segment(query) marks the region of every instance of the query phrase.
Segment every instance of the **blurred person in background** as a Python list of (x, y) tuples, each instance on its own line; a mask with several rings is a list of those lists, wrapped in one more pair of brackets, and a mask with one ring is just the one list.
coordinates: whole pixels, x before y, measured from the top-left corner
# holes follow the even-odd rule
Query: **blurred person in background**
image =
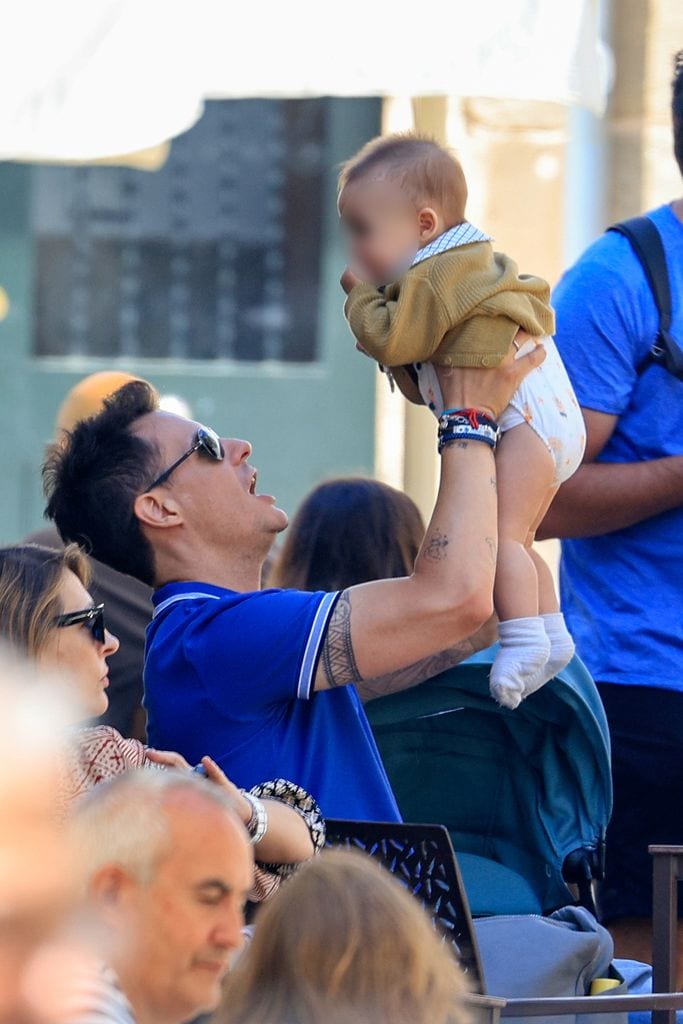
[(52, 1024), (61, 1017), (60, 990), (69, 973), (73, 953), (65, 932), (76, 901), (76, 873), (72, 854), (54, 812), (55, 792), (59, 783), (61, 737), (70, 715), (56, 679), (42, 680), (34, 670), (2, 654), (0, 662), (0, 1024)]
[(269, 579), (269, 586), (309, 591), (340, 590), (370, 580), (408, 576), (412, 571), (425, 531), (423, 519), (415, 503), (405, 494), (381, 482), (364, 478), (345, 478), (327, 481), (314, 488), (301, 504), (288, 529), (285, 541), (274, 563)]
[[(652, 869), (647, 844), (683, 844), (683, 380), (649, 356), (659, 333), (659, 317), (652, 290), (629, 240), (610, 230), (594, 242), (559, 282), (554, 295), (558, 326), (556, 340), (581, 405), (588, 433), (584, 465), (560, 489), (538, 535), (562, 538), (561, 585), (563, 606), (580, 655), (598, 684), (610, 727), (615, 807), (607, 834), (606, 878), (601, 890), (602, 917), (614, 935), (617, 955), (649, 962), (651, 951)], [(683, 349), (683, 197), (647, 213), (662, 241), (672, 300), (671, 337)], [(672, 97), (674, 154), (683, 175), (683, 50), (676, 55)], [(683, 981), (683, 943), (679, 943), (679, 980)]]
[(92, 790), (75, 805), (68, 830), (83, 883), (84, 902), (97, 927), (100, 968), (97, 987), (87, 983), (72, 996), (71, 1024), (181, 1024), (215, 1008), (220, 998), (221, 982), (243, 940), (244, 906), (253, 883), (253, 856), (248, 836), (227, 795), (219, 787), (209, 787), (195, 775), (137, 771), (129, 772)]
[(444, 944), (417, 901), (390, 874), (362, 853), (326, 850), (314, 863), (305, 867), (257, 917), (254, 938), (227, 979), (222, 1006), (214, 1019), (216, 1024), (400, 1024), (467, 1024), (465, 981), (448, 945)]
[[(103, 606), (95, 606), (89, 590), (89, 562), (78, 546), (72, 543), (59, 551), (30, 545), (0, 549), (0, 639), (44, 668), (59, 672), (73, 699), (73, 724), (83, 726), (73, 729), (63, 756), (60, 784), (53, 795), (54, 813), (64, 815), (75, 798), (105, 780), (130, 769), (172, 767), (189, 771), (190, 765), (177, 753), (151, 750), (136, 739), (124, 738), (109, 726), (85, 727), (84, 720), (101, 714), (107, 705), (108, 657), (117, 650), (119, 640), (106, 629)], [(210, 780), (226, 791), (252, 837), (259, 863), (252, 898), (255, 902), (272, 895), (282, 878), (324, 843), (324, 824), (316, 804), (306, 792), (282, 779), (256, 787), (249, 793), (240, 792), (209, 757), (202, 764)]]
[[(111, 726), (124, 736), (145, 740), (145, 715), (142, 707), (145, 630), (151, 619), (151, 588), (130, 576), (120, 573), (93, 559), (92, 592), (97, 604), (105, 601), (112, 630), (120, 640), (120, 648), (112, 658), (109, 670), (109, 704), (98, 719), (99, 723)], [(58, 412), (55, 427), (55, 439), (67, 436), (81, 420), (88, 419), (100, 411), (106, 398), (127, 383), (141, 378), (119, 371), (100, 371), (83, 378), (67, 394)], [(24, 542), (55, 548), (62, 548), (62, 541), (55, 526), (51, 525), (29, 535)]]

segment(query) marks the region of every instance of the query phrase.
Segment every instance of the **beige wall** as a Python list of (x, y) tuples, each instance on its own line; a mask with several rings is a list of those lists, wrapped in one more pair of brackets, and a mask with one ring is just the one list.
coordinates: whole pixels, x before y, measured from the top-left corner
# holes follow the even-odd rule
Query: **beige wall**
[(610, 220), (632, 215), (676, 196), (681, 192), (680, 176), (672, 154), (670, 107), (670, 91), (673, 52), (683, 47), (683, 3), (679, 0), (614, 0), (611, 11), (610, 26), (616, 58), (616, 76), (609, 109), (607, 129), (609, 145), (610, 174), (608, 196)]

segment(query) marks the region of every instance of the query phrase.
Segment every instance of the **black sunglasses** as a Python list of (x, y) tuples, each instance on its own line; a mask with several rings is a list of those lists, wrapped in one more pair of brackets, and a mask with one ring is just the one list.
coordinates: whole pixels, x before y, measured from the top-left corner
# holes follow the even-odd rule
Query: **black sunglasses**
[(84, 625), (91, 632), (93, 639), (99, 643), (105, 643), (104, 603), (89, 608), (59, 615), (54, 618), (53, 623), (57, 628), (64, 628), (76, 625)]
[(201, 452), (216, 461), (222, 461), (224, 457), (224, 451), (218, 435), (211, 428), (200, 427), (197, 432), (194, 444), (177, 460), (147, 487), (148, 491), (164, 483), (179, 466), (195, 452)]

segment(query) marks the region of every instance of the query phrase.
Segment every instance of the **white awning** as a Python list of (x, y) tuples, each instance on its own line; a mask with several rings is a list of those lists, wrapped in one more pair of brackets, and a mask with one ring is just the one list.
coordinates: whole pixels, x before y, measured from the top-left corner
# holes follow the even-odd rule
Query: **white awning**
[(606, 102), (609, 60), (598, 31), (598, 0), (404, 0), (347, 0), (342, 5), (323, 0), (86, 0), (23, 0), (11, 4), (0, 25), (0, 159), (90, 160), (153, 147), (189, 128), (201, 114), (203, 98), (393, 95), (449, 95), (498, 97), (582, 105), (600, 115)]

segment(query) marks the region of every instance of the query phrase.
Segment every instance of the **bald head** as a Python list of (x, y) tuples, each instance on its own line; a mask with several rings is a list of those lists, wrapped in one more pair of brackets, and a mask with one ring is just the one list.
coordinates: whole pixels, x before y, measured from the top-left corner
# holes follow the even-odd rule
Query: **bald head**
[(71, 432), (78, 423), (98, 414), (104, 407), (104, 401), (129, 382), (143, 379), (126, 372), (106, 370), (94, 373), (82, 379), (69, 391), (61, 405), (57, 416), (56, 427), (57, 438), (64, 432)]
[(72, 540), (84, 545), (95, 558), (120, 572), (127, 573), (150, 585), (155, 584), (153, 551), (139, 528), (132, 511), (136, 497), (145, 490), (158, 471), (159, 454), (155, 447), (130, 431), (131, 426), (136, 420), (158, 408), (158, 395), (151, 386), (136, 379), (126, 384), (105, 400), (103, 410), (94, 417), (78, 422), (65, 441), (55, 442), (50, 448), (43, 469), (43, 482), (48, 503), (45, 515), (54, 521), (64, 541)]

